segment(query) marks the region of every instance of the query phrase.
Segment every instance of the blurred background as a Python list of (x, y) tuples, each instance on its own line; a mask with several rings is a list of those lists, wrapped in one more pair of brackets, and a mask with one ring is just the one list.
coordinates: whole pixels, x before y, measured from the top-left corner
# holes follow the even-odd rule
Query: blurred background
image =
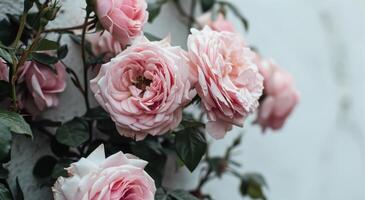
[[(365, 110), (365, 85), (363, 81), (365, 72), (365, 0), (231, 0), (240, 10), (250, 23), (250, 30), (246, 33), (241, 24), (235, 17), (228, 15), (228, 19), (236, 23), (236, 29), (240, 31), (251, 45), (256, 47), (264, 57), (273, 58), (284, 68), (292, 74), (301, 94), (301, 101), (281, 131), (261, 133), (260, 128), (251, 126), (253, 118), (247, 119), (242, 146), (234, 158), (243, 164), (242, 172), (256, 171), (263, 174), (269, 185), (267, 195), (269, 200), (320, 200), (324, 199), (339, 200), (347, 199), (356, 200), (365, 200), (365, 127), (362, 121)], [(154, 23), (147, 25), (146, 31), (161, 37), (170, 34), (175, 45), (186, 46), (187, 29), (180, 19), (173, 5), (166, 5)], [(30, 171), (21, 171), (21, 166), (27, 165), (32, 166), (38, 157), (47, 153), (49, 149), (44, 149), (43, 140), (38, 138), (30, 144), (20, 139), (15, 142), (12, 154), (18, 155), (12, 165), (12, 173), (31, 183), (34, 181)], [(242, 199), (239, 193), (239, 181), (227, 175), (221, 179), (213, 180), (203, 190), (211, 193), (214, 199), (221, 200), (225, 199), (234, 200)], [(64, 120), (84, 111), (76, 105), (80, 98), (75, 88), (68, 87), (60, 102), (66, 102), (47, 114), (55, 118)], [(62, 0), (63, 14), (53, 26), (59, 27), (81, 24), (84, 1)], [(194, 188), (199, 174), (199, 169), (193, 175), (184, 169), (177, 171), (172, 162), (166, 173), (168, 177), (165, 181), (166, 185), (177, 187)], [(235, 129), (223, 140), (212, 142), (212, 153), (220, 155), (238, 134), (242, 133), (242, 129)], [(0, 13), (19, 10), (19, 0), (0, 0)], [(23, 186), (25, 192), (35, 199), (46, 199), (46, 193), (40, 192), (38, 186)], [(67, 63), (74, 66), (81, 66), (78, 50), (70, 50), (71, 54), (76, 54), (67, 58)], [(30, 146), (33, 150), (23, 151)], [(186, 9), (190, 1), (186, 1)]]
[[(256, 171), (262, 173), (269, 184), (268, 199), (273, 200), (320, 200), (324, 199), (339, 200), (345, 199), (358, 200), (365, 200), (365, 128), (363, 120), (365, 93), (364, 75), (365, 71), (365, 56), (364, 52), (365, 34), (365, 1), (361, 0), (253, 0), (231, 0), (240, 10), (250, 23), (250, 30), (246, 33), (241, 24), (234, 16), (228, 15), (228, 19), (234, 22), (237, 30), (241, 31), (251, 45), (256, 47), (264, 57), (272, 57), (284, 68), (291, 73), (301, 94), (301, 102), (291, 116), (282, 130), (275, 132), (267, 131), (264, 135), (259, 128), (249, 125), (254, 119), (249, 119), (244, 130), (243, 143), (235, 159), (243, 163), (242, 171)], [(228, 175), (219, 180), (212, 181), (204, 190), (211, 193), (214, 198), (219, 200), (228, 199), (236, 200), (241, 199), (238, 188), (239, 184), (238, 180)], [(182, 30), (160, 28), (156, 30), (156, 26), (163, 23), (172, 24), (177, 22), (164, 21), (167, 16), (174, 12), (165, 7), (164, 12), (148, 30), (161, 36), (170, 32), (172, 37), (175, 42), (184, 46), (184, 37), (176, 38)], [(218, 155), (223, 154), (225, 148), (242, 129), (236, 129), (223, 140), (214, 142), (212, 149), (214, 153)]]

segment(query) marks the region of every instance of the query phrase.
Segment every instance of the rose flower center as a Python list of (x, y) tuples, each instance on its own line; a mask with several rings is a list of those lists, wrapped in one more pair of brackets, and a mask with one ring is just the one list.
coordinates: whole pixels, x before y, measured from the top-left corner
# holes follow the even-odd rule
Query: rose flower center
[(148, 87), (152, 82), (152, 80), (148, 79), (143, 76), (138, 76), (136, 80), (136, 83), (134, 85), (139, 89), (143, 91), (147, 90), (146, 89), (146, 87)]

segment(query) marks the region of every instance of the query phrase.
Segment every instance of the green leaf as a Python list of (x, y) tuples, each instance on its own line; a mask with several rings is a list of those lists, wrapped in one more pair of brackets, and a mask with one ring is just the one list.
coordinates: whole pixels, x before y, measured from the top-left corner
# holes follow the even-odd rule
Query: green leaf
[(12, 199), (11, 195), (9, 191), (4, 185), (0, 183), (0, 199), (3, 200), (12, 200)]
[(10, 96), (10, 87), (11, 87), (10, 83), (6, 81), (0, 80), (0, 101), (1, 101), (6, 98)]
[(57, 179), (57, 178), (62, 176), (63, 177), (68, 177), (67, 170), (66, 172), (65, 168), (69, 167), (72, 162), (71, 160), (67, 159), (61, 159), (61, 160), (57, 162), (57, 163), (54, 167), (52, 173), (52, 178)]
[(68, 122), (67, 122), (57, 129), (56, 134), (56, 140), (62, 144), (73, 147), (77, 147), (85, 142), (89, 139), (88, 126), (87, 122), (79, 118), (75, 118)]
[(4, 168), (2, 164), (0, 164), (0, 179), (7, 179), (9, 174), (9, 170), (5, 168)]
[(177, 200), (200, 200), (194, 196), (187, 191), (181, 190), (175, 190), (171, 192), (168, 194)]
[(31, 56), (32, 59), (38, 62), (48, 66), (49, 65), (51, 65), (57, 63), (59, 61), (57, 57), (51, 56), (45, 53), (32, 53)]
[(194, 196), (187, 191), (181, 190), (166, 191), (166, 190), (162, 188), (158, 188), (155, 194), (155, 200), (200, 200)]
[(144, 32), (144, 35), (148, 40), (153, 41), (159, 41), (162, 39), (150, 33), (146, 32)]
[(167, 156), (164, 154), (162, 146), (157, 141), (149, 139), (145, 139), (144, 141), (136, 142), (131, 145), (131, 147), (133, 154), (140, 158), (149, 162), (145, 169), (148, 174), (155, 180), (157, 186), (160, 186), (162, 182), (163, 173), (167, 159)]
[(23, 134), (27, 135), (32, 136), (32, 132), (29, 125), (20, 114), (13, 112), (11, 112), (0, 110), (0, 123), (1, 123), (9, 128), (11, 132), (13, 132), (19, 134)]
[(55, 50), (59, 48), (59, 44), (57, 42), (46, 39), (42, 39), (42, 41), (41, 39), (35, 48), (34, 51), (40, 51)]
[(59, 60), (61, 60), (67, 56), (68, 52), (68, 46), (66, 45), (64, 45), (60, 47), (57, 51), (57, 55)]
[(200, 0), (201, 4), (201, 7), (203, 12), (207, 12), (208, 10), (212, 9), (214, 5), (216, 2), (216, 0)]
[(7, 63), (12, 63), (12, 58), (10, 54), (4, 49), (0, 48), (0, 57), (4, 59)]
[(161, 4), (157, 2), (155, 3), (148, 3), (148, 9), (147, 9), (149, 13), (148, 23), (152, 23), (155, 19), (160, 13), (161, 9)]
[[(177, 154), (191, 172), (195, 169), (201, 160), (203, 156), (206, 152), (207, 146), (206, 140), (204, 135), (201, 131), (200, 128), (194, 128), (190, 127), (182, 130), (176, 133), (175, 142), (176, 152)], [(186, 124), (185, 126), (189, 125), (190, 126), (193, 124)]]
[(83, 117), (85, 120), (100, 120), (109, 119), (110, 117), (110, 116), (103, 108), (99, 106), (100, 107), (96, 107), (89, 110)]
[(254, 199), (259, 199), (266, 200), (266, 197), (263, 191), (263, 187), (267, 187), (267, 186), (266, 182), (262, 175), (255, 173), (247, 173), (241, 177), (241, 180), (240, 191), (243, 196), (248, 196)]
[(24, 200), (24, 195), (21, 187), (19, 181), (18, 176), (16, 179), (16, 189), (17, 191), (15, 196), (15, 200)]
[(9, 153), (11, 146), (11, 142), (12, 138), (11, 133), (8, 127), (1, 123), (0, 124), (0, 161), (1, 161), (7, 157)]
[(41, 157), (36, 163), (33, 169), (33, 175), (40, 178), (45, 178), (51, 176), (53, 170), (57, 162), (57, 160), (55, 157), (48, 155)]

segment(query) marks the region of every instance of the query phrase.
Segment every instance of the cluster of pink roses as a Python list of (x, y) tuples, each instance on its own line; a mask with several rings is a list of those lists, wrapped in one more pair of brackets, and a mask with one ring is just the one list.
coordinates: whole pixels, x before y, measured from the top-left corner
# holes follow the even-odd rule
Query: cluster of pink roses
[[(66, 86), (66, 71), (64, 66), (59, 62), (54, 65), (55, 70), (52, 70), (50, 67), (35, 61), (28, 61), (18, 70), (18, 84), (24, 83), (26, 87), (21, 90), (18, 95), (19, 99), (20, 99), (19, 106), (28, 110), (28, 112), (34, 115), (48, 108), (55, 107), (58, 105), (58, 94), (64, 91)], [(9, 69), (4, 60), (0, 59), (0, 80), (9, 81)]]
[[(259, 109), (256, 121), (264, 128), (269, 127), (273, 129), (280, 128), (299, 100), (298, 93), (289, 74), (284, 71), (271, 61), (261, 60), (257, 53), (253, 52), (241, 36), (235, 32), (234, 26), (220, 14), (215, 22), (205, 15), (199, 22), (204, 27), (202, 30), (192, 29), (187, 41), (188, 51), (170, 44), (169, 38), (152, 42), (142, 36), (142, 28), (148, 17), (145, 0), (98, 0), (96, 12), (101, 23), (108, 32), (95, 34), (89, 37), (94, 54), (106, 54), (110, 61), (102, 65), (98, 74), (89, 84), (97, 101), (110, 115), (121, 135), (139, 140), (143, 139), (148, 135), (160, 135), (177, 128), (182, 119), (182, 111), (197, 94), (201, 98), (202, 109), (207, 115), (208, 121), (206, 125), (207, 132), (216, 139), (223, 138), (233, 125), (242, 126), (248, 115)], [(53, 189), (55, 200), (92, 199), (154, 199), (155, 187), (154, 182), (143, 169), (147, 163), (132, 156), (120, 152), (105, 159), (104, 150), (102, 145), (87, 158), (83, 158), (68, 168), (69, 178), (59, 178)], [(28, 82), (32, 83), (32, 77), (27, 77)]]
[[(120, 134), (140, 140), (149, 135), (161, 135), (177, 127), (181, 121), (183, 108), (190, 102), (197, 92), (202, 101), (203, 108), (209, 118), (206, 126), (207, 132), (215, 138), (222, 138), (231, 129), (232, 125), (243, 126), (244, 119), (259, 107), (257, 122), (264, 128), (269, 127), (276, 129), (281, 126), (294, 107), (298, 100), (298, 93), (294, 87), (289, 75), (283, 76), (279, 74), (288, 74), (281, 70), (274, 71), (287, 86), (273, 86), (280, 83), (272, 79), (274, 73), (264, 72), (271, 71), (272, 65), (266, 66), (256, 53), (251, 50), (243, 39), (235, 30), (233, 25), (220, 13), (215, 21), (210, 20), (210, 14), (203, 15), (198, 21), (201, 26), (206, 26), (201, 30), (192, 29), (187, 42), (188, 52), (180, 48), (171, 46), (167, 39), (157, 42), (152, 42), (142, 37), (135, 37), (143, 34), (142, 25), (146, 22), (145, 17), (148, 15), (144, 1), (126, 1), (122, 4), (113, 2), (108, 5), (101, 5), (97, 12), (103, 26), (111, 33), (90, 36), (100, 38), (91, 40), (94, 53), (105, 53), (113, 57), (110, 62), (104, 64), (96, 78), (91, 81), (91, 89), (100, 105), (110, 114), (115, 123)], [(259, 100), (264, 92), (266, 98), (262, 100), (264, 106), (259, 106)], [(126, 44), (131, 44), (126, 50), (122, 51)]]

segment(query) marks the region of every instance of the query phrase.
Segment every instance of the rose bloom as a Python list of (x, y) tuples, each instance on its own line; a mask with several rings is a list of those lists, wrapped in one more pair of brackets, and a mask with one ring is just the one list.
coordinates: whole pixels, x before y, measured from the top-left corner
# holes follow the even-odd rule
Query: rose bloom
[(210, 12), (204, 14), (197, 19), (198, 23), (203, 27), (206, 25), (208, 25), (212, 30), (220, 32), (223, 31), (232, 32), (236, 32), (233, 23), (232, 23), (226, 19), (222, 13), (219, 13), (214, 21), (213, 19), (212, 21), (212, 13)]
[[(58, 94), (64, 91), (66, 86), (66, 74), (65, 67), (59, 62), (54, 64), (55, 72), (51, 70), (48, 66), (42, 64), (35, 61), (27, 61), (21, 69), (20, 68), (21, 74), (19, 77), (19, 82), (24, 81), (26, 85), (27, 89), (27, 94), (31, 95), (32, 102), (24, 102), (24, 104), (28, 109), (32, 110), (42, 111), (48, 108), (54, 107), (58, 105)], [(22, 97), (27, 101), (30, 99)], [(33, 104), (35, 108), (30, 108)]]
[(182, 118), (182, 108), (189, 103), (196, 93), (191, 87), (189, 79), (189, 71), (188, 62), (184, 51), (179, 47), (172, 47), (167, 39), (157, 42), (151, 42), (144, 38), (140, 38), (131, 46), (111, 60), (109, 63), (102, 65), (99, 73), (95, 79), (91, 80), (91, 90), (94, 92), (96, 99), (105, 110), (110, 113), (111, 117), (116, 124), (117, 129), (121, 135), (134, 138), (137, 140), (143, 140), (148, 134), (155, 135), (161, 135), (178, 126)]
[(105, 32), (99, 32), (87, 35), (87, 40), (90, 42), (92, 51), (95, 56), (98, 56), (104, 54), (104, 57), (108, 60), (109, 60), (113, 57), (121, 52), (123, 48), (122, 49), (122, 44), (118, 41), (108, 32), (104, 31)]
[(189, 56), (193, 73), (197, 80), (195, 87), (202, 100), (203, 107), (208, 115), (208, 122), (206, 126), (207, 132), (217, 139), (223, 138), (233, 125), (242, 127), (244, 120), (248, 114), (256, 110), (258, 104), (258, 100), (262, 94), (263, 86), (263, 78), (259, 73), (257, 67), (253, 62), (254, 54), (245, 44), (242, 38), (238, 34), (229, 32), (217, 32), (212, 30), (207, 26), (201, 31), (192, 28), (192, 33), (188, 38), (188, 44)]
[(259, 108), (256, 122), (260, 124), (264, 132), (267, 127), (275, 130), (280, 129), (297, 104), (299, 100), (299, 93), (295, 87), (294, 82), (292, 76), (285, 71), (280, 68), (273, 60), (264, 60), (259, 66), (260, 72), (264, 77), (264, 97)]
[(5, 61), (1, 58), (0, 59), (0, 80), (5, 81), (9, 81), (9, 69)]
[(96, 0), (96, 13), (102, 26), (114, 36), (118, 40), (125, 45), (130, 43), (134, 39), (138, 36), (141, 35), (144, 24), (146, 23), (148, 19), (147, 4), (145, 0)]
[(156, 189), (154, 181), (144, 170), (144, 168), (147, 164), (147, 162), (139, 159), (132, 155), (119, 152), (105, 159), (104, 146), (101, 145), (86, 158), (81, 158), (78, 162), (74, 163), (67, 169), (70, 177), (66, 178), (62, 177), (58, 178), (52, 190), (54, 195), (54, 200), (117, 200), (121, 199), (126, 200), (153, 200)]

